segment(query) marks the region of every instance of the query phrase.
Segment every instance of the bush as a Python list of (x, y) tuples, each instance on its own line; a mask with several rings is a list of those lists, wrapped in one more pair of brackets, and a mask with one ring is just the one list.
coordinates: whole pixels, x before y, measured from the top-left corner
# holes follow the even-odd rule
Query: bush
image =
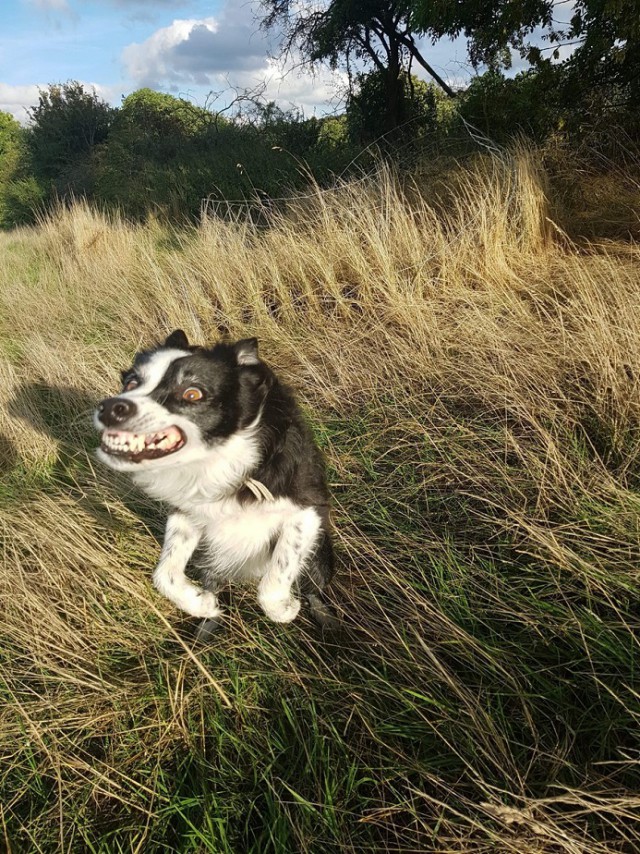
[(42, 191), (36, 179), (29, 175), (28, 153), (25, 142), (25, 132), (14, 118), (8, 114), (0, 112), (0, 228), (6, 228), (33, 221), (33, 212), (42, 203)]
[[(400, 127), (392, 134), (394, 143), (400, 138), (418, 139), (422, 137), (433, 135), (447, 126), (454, 109), (454, 102), (434, 85), (425, 82), (411, 75), (403, 74), (400, 80), (401, 93), (400, 102)], [(351, 140), (360, 145), (365, 145), (381, 139), (381, 117), (384, 113), (386, 101), (386, 77), (379, 71), (358, 77), (357, 91), (349, 96), (346, 109), (347, 125)]]
[(86, 92), (83, 85), (73, 80), (63, 84), (50, 84), (46, 90), (40, 90), (38, 105), (29, 111), (32, 124), (27, 133), (27, 138), (33, 173), (42, 185), (48, 188), (49, 198), (71, 195), (92, 195), (94, 188), (94, 150), (106, 141), (115, 111), (94, 92)]
[(2, 190), (0, 197), (0, 226), (7, 227), (33, 223), (38, 209), (43, 207), (45, 200), (45, 192), (34, 176), (28, 176), (8, 183)]
[(491, 70), (474, 79), (460, 98), (459, 111), (461, 118), (493, 140), (503, 142), (524, 135), (536, 141), (542, 141), (555, 130), (562, 126), (561, 111), (555, 94), (558, 82), (552, 65), (543, 72), (524, 71), (513, 78), (507, 78), (497, 70)]

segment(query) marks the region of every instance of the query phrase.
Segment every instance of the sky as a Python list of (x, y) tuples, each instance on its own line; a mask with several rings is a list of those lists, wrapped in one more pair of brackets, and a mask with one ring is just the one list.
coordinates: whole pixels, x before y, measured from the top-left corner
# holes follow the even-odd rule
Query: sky
[[(345, 87), (344, 75), (324, 68), (314, 75), (299, 72), (292, 62), (288, 67), (271, 58), (277, 53), (277, 38), (262, 31), (257, 23), (258, 3), (252, 0), (69, 0), (0, 0), (0, 108), (26, 123), (28, 107), (37, 102), (39, 88), (73, 79), (95, 89), (98, 95), (117, 107), (125, 95), (145, 86), (192, 100), (196, 104), (217, 109), (227, 106), (242, 90), (264, 89), (263, 96), (285, 108), (296, 106), (307, 116), (329, 114), (338, 110)], [(465, 39), (444, 39), (434, 45), (427, 42), (421, 45), (425, 58), (453, 87), (466, 84), (474, 72), (468, 64)], [(570, 4), (570, 0), (560, 0), (558, 6)], [(414, 73), (421, 75), (421, 68), (414, 66)]]
[[(73, 0), (0, 0), (0, 109), (14, 115), (21, 123), (27, 121), (27, 108), (37, 102), (38, 87), (74, 79), (95, 88), (98, 95), (117, 107), (125, 95), (145, 86), (218, 108), (228, 105), (240, 90), (266, 86), (264, 97), (277, 101), (284, 109), (296, 105), (306, 116), (327, 114), (337, 110), (345, 82), (343, 75), (325, 69), (312, 76), (270, 59), (277, 51), (276, 38), (261, 31), (256, 21), (257, 3), (251, 0)], [(426, 46), (427, 58), (446, 79), (459, 84), (470, 77), (464, 39)]]

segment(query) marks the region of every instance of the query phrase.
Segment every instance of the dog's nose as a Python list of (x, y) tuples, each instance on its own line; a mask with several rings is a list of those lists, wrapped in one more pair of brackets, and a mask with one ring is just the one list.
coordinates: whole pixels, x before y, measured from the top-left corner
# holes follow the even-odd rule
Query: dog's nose
[(115, 427), (119, 425), (136, 414), (137, 410), (136, 404), (132, 401), (118, 397), (113, 397), (102, 401), (98, 408), (98, 419), (107, 427)]

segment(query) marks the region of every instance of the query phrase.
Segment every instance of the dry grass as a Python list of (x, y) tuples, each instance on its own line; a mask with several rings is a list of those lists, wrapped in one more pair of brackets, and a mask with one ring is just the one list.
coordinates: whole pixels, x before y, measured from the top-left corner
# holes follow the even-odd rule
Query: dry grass
[[(0, 529), (3, 537), (0, 747), (1, 826), (8, 847), (15, 851), (404, 852), (635, 852), (640, 844), (638, 766), (640, 702), (636, 674), (639, 623), (640, 329), (639, 252), (633, 244), (574, 248), (548, 219), (544, 178), (532, 154), (521, 151), (460, 170), (447, 205), (429, 205), (429, 191), (402, 193), (389, 173), (296, 201), (264, 231), (238, 222), (206, 221), (199, 229), (170, 233), (155, 224), (136, 228), (78, 205), (30, 229), (0, 236), (0, 368), (2, 372)], [(198, 341), (258, 334), (264, 354), (299, 390), (330, 464), (341, 569), (334, 596), (346, 619), (341, 637), (324, 637), (306, 622), (283, 628), (265, 622), (248, 592), (233, 594), (229, 629), (206, 649), (192, 649), (180, 618), (150, 587), (148, 575), (158, 551), (163, 515), (126, 483), (93, 465), (90, 413), (96, 399), (113, 389), (131, 354), (177, 325)]]

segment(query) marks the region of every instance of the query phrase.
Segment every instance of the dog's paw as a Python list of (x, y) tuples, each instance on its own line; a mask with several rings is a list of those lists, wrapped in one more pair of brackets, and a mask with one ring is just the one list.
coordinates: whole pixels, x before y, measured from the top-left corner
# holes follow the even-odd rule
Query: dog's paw
[(216, 595), (208, 591), (196, 588), (184, 604), (183, 608), (190, 616), (213, 620), (217, 620), (222, 614)]
[(287, 623), (293, 621), (299, 613), (301, 605), (300, 600), (291, 597), (284, 599), (269, 599), (261, 598), (260, 604), (266, 615), (273, 621), (279, 623)]

